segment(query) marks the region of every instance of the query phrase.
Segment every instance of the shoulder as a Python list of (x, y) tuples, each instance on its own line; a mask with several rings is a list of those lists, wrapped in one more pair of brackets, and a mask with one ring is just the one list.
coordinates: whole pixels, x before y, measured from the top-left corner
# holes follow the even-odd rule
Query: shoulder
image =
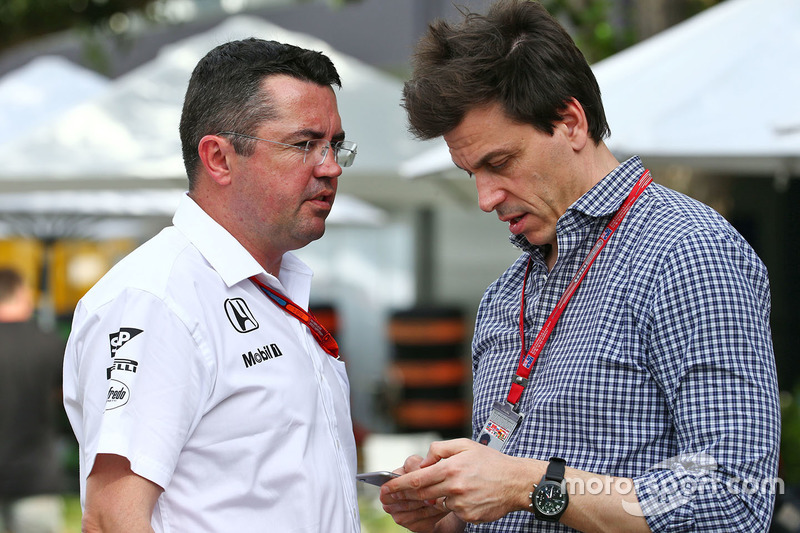
[(636, 257), (656, 268), (665, 268), (671, 265), (681, 265), (685, 269), (690, 268), (698, 262), (717, 260), (722, 256), (729, 259), (736, 258), (734, 265), (755, 270), (764, 270), (762, 263), (748, 242), (723, 216), (710, 207), (683, 194), (654, 183), (648, 190), (640, 205), (635, 205), (631, 212), (627, 243)]
[(181, 232), (172, 227), (167, 228), (132, 252), (120, 261), (84, 295), (76, 308), (70, 337), (84, 337), (101, 330), (111, 333), (126, 328), (144, 329), (145, 324), (152, 330), (169, 330), (174, 334), (178, 331), (183, 331), (186, 338), (195, 336), (202, 321), (203, 298), (215, 285), (225, 286), (219, 276)]
[(111, 268), (81, 299), (81, 306), (90, 313), (106, 305), (126, 292), (149, 293), (153, 298), (163, 300), (175, 284), (182, 284), (191, 270), (197, 266), (196, 250), (186, 238), (172, 226), (164, 229), (157, 235), (137, 248)]

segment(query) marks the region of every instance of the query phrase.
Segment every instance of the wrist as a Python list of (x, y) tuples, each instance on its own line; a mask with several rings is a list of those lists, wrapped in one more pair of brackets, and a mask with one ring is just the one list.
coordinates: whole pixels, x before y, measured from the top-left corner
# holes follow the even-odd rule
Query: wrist
[(547, 461), (523, 458), (514, 458), (519, 463), (510, 474), (510, 478), (509, 486), (511, 490), (509, 496), (509, 501), (512, 507), (511, 511), (531, 511), (530, 505), (531, 501), (529, 495), (534, 489), (536, 485), (545, 473), (548, 465)]
[(529, 509), (540, 520), (550, 522), (558, 522), (566, 510), (569, 503), (569, 497), (565, 481), (566, 462), (562, 459), (557, 457), (551, 457), (544, 476), (528, 495), (530, 500)]

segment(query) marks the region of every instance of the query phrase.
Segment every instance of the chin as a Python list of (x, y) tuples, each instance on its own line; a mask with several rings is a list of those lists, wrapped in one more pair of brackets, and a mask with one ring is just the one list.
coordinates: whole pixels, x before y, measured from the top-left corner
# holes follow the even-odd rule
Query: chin
[(319, 226), (309, 230), (306, 236), (309, 243), (318, 240), (323, 237), (326, 227), (324, 220), (320, 222)]

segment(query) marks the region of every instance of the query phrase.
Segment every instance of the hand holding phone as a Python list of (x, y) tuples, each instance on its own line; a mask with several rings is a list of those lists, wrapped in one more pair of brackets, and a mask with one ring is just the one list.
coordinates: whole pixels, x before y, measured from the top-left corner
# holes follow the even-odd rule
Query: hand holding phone
[(399, 474), (387, 471), (378, 471), (374, 472), (363, 473), (355, 475), (357, 480), (377, 486), (381, 486), (388, 481), (399, 476)]

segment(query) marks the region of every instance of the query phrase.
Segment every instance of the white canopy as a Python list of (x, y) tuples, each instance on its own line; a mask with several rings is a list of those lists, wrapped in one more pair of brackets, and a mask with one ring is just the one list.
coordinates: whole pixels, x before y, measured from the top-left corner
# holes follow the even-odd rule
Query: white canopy
[(46, 55), (38, 57), (21, 67), (0, 78), (0, 144), (10, 141), (26, 134), (37, 127), (54, 119), (73, 106), (93, 98), (102, 92), (110, 84), (108, 79), (94, 72), (79, 66), (59, 56)]
[[(7, 193), (0, 193), (0, 218), (6, 215), (57, 216), (131, 217), (158, 217), (171, 218), (175, 212), (182, 197), (186, 192), (182, 189), (168, 189), (104, 190), (41, 191)], [(379, 225), (385, 220), (385, 214), (382, 210), (349, 195), (341, 194), (336, 197), (334, 205), (327, 219), (328, 224), (343, 225), (361, 225), (374, 226)]]
[[(648, 165), (677, 163), (718, 172), (770, 175), (800, 175), (800, 72), (800, 3), (796, 0), (727, 0), (651, 38), (594, 65), (612, 134), (606, 143), (620, 160), (635, 154), (642, 156)], [(438, 173), (453, 168), (447, 146), (441, 146), (403, 165), (400, 172), (409, 177)]]
[(178, 126), (184, 94), (192, 70), (199, 59), (213, 47), (229, 40), (253, 36), (287, 42), (324, 52), (332, 59), (340, 74), (343, 87), (338, 94), (339, 108), (348, 137), (359, 142), (358, 158), (354, 166), (346, 169), (339, 188), (353, 190), (353, 183), (367, 184), (378, 190), (381, 186), (380, 179), (397, 178), (400, 163), (427, 146), (411, 138), (406, 131), (405, 112), (400, 108), (401, 82), (353, 58), (340, 53), (313, 37), (288, 31), (256, 17), (235, 16), (215, 28), (165, 47), (154, 60), (117, 79), (109, 90), (93, 101), (76, 107), (54, 122), (38, 129), (31, 134), (0, 147), (0, 156), (4, 162), (0, 169), (0, 188), (7, 190), (97, 188), (186, 187), (186, 180), (181, 155)]

